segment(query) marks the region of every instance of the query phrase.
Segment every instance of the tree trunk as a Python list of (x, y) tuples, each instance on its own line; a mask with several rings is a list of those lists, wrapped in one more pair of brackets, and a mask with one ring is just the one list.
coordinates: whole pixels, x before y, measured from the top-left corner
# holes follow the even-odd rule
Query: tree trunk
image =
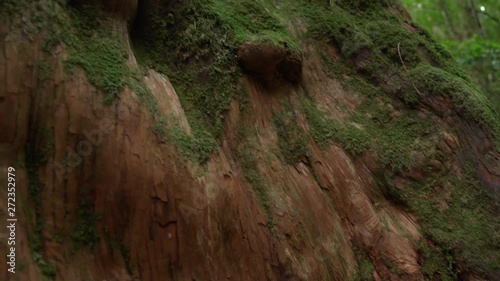
[[(0, 193), (1, 213), (16, 219), (14, 258), (9, 244), (0, 245), (6, 255), (0, 257), (0, 280), (413, 280), (445, 278), (465, 280), (496, 279), (499, 259), (497, 206), (500, 177), (498, 170), (500, 127), (494, 113), (452, 58), (429, 35), (407, 19), (400, 3), (388, 7), (386, 1), (236, 1), (222, 0), (192, 1), (124, 2), (117, 6), (81, 5), (52, 0), (34, 1), (7, 0), (0, 4), (0, 89), (0, 159), (2, 184), (15, 180), (16, 211), (12, 217), (7, 191)], [(470, 6), (467, 11), (470, 32), (481, 28)], [(140, 15), (134, 26), (129, 28), (132, 10)]]

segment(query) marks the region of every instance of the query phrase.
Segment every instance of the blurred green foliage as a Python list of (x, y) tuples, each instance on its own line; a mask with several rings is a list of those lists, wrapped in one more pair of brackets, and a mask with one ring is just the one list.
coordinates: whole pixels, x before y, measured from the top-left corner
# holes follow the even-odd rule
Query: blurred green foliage
[(431, 32), (451, 53), (458, 62), (467, 70), (469, 74), (491, 101), (498, 114), (500, 110), (500, 0), (402, 0), (415, 22)]

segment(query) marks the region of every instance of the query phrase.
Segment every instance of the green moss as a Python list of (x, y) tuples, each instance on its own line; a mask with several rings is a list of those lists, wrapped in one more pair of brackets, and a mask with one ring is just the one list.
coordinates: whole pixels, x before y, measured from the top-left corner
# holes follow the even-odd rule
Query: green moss
[(70, 9), (71, 21), (71, 30), (66, 35), (65, 43), (69, 45), (71, 51), (69, 57), (65, 60), (66, 65), (71, 70), (76, 65), (81, 66), (90, 82), (104, 94), (104, 102), (108, 104), (116, 99), (119, 92), (123, 90), (129, 78), (129, 70), (127, 64), (127, 53), (120, 38), (113, 34), (103, 19), (104, 18), (98, 10), (88, 9), (83, 8), (79, 10)]
[[(465, 73), (453, 60), (449, 53), (441, 46), (426, 32), (414, 24), (407, 24), (408, 28), (403, 27), (403, 23), (395, 16), (382, 9), (374, 9), (379, 3), (372, 7), (363, 1), (345, 3), (341, 2), (329, 8), (320, 9), (312, 5), (308, 10), (308, 24), (311, 35), (318, 38), (326, 38), (339, 49), (344, 59), (351, 60), (363, 53), (366, 61), (359, 67), (357, 75), (342, 67), (340, 62), (333, 62), (327, 58), (323, 60), (327, 73), (339, 79), (347, 89), (353, 89), (358, 92), (382, 95), (379, 91), (370, 90), (366, 85), (357, 89), (353, 86), (364, 80), (358, 77), (365, 77), (376, 87), (382, 83), (387, 83), (380, 75), (381, 71), (388, 72), (401, 73), (403, 65), (409, 69), (409, 76), (405, 71), (401, 75), (402, 83), (408, 83), (413, 82), (420, 91), (425, 91), (431, 94), (442, 94), (450, 97), (458, 109), (463, 109), (477, 121), (487, 125), (497, 141), (497, 147), (500, 147), (500, 127), (497, 115), (488, 103), (485, 97), (475, 87), (470, 84), (470, 79)], [(414, 90), (399, 91), (399, 98), (411, 107), (419, 103), (419, 98)], [(412, 28), (415, 32), (407, 30)], [(441, 69), (432, 66), (437, 66)]]
[[(120, 37), (117, 33), (112, 31), (108, 21), (100, 10), (92, 8), (80, 6), (76, 8), (51, 1), (59, 15), (48, 16), (44, 19), (47, 30), (46, 39), (42, 44), (41, 49), (48, 54), (59, 44), (64, 43), (69, 54), (64, 62), (66, 67), (67, 73), (72, 74), (76, 66), (83, 69), (90, 83), (96, 87), (104, 96), (104, 102), (108, 104), (116, 99), (119, 93), (127, 86), (141, 98), (146, 99), (150, 98), (147, 87), (144, 85), (143, 78), (138, 70), (129, 68), (127, 63), (128, 57), (125, 38)], [(47, 68), (41, 62), (39, 69), (43, 70)]]
[(386, 257), (382, 257), (382, 261), (383, 263), (390, 271), (399, 275), (403, 274), (403, 272), (393, 261)]
[(249, 138), (249, 132), (244, 129), (239, 131), (239, 136), (241, 143), (238, 147), (238, 155), (242, 164), (242, 168), (245, 178), (250, 185), (267, 219), (267, 225), (271, 232), (275, 234), (275, 223), (271, 208), (271, 199), (267, 189), (272, 188), (265, 183), (264, 179), (262, 179), (258, 166), (258, 161), (255, 153), (256, 149)]
[(349, 66), (345, 59), (340, 58), (338, 59), (334, 59), (330, 58), (324, 54), (321, 55), (323, 65), (325, 72), (328, 76), (337, 80), (341, 83), (344, 89), (349, 90), (362, 95), (364, 97), (371, 99), (376, 98), (385, 97), (384, 92), (378, 87), (359, 74)]
[(421, 63), (431, 64), (437, 66), (450, 73), (470, 82), (470, 80), (465, 71), (458, 66), (448, 52), (429, 35), (417, 26), (412, 26), (416, 33), (410, 32), (393, 16), (386, 15), (386, 20), (370, 20), (364, 27), (365, 31), (369, 34), (376, 47), (375, 51), (380, 54), (389, 61), (393, 67), (402, 67), (401, 59), (407, 68), (412, 68)]
[(286, 163), (293, 165), (297, 164), (301, 159), (309, 157), (308, 156), (307, 144), (303, 132), (298, 126), (293, 112), (288, 101), (288, 103), (284, 107), (284, 112), (274, 112), (273, 117), (273, 124), (276, 130), (278, 137), (278, 145)]
[(222, 23), (234, 36), (235, 43), (239, 44), (249, 40), (254, 41), (266, 40), (277, 44), (284, 42), (291, 47), (296, 47), (296, 44), (289, 34), (285, 27), (267, 6), (265, 1), (258, 0), (256, 1), (246, 0), (240, 1), (218, 0), (213, 0), (211, 6), (215, 14), (218, 15)]
[(61, 19), (60, 14), (61, 10), (60, 7), (66, 4), (64, 0), (35, 0), (31, 1), (25, 0), (6, 0), (1, 2), (0, 3), (0, 15), (14, 27), (18, 27), (22, 26), (25, 35), (32, 36), (38, 35), (45, 31), (47, 24), (51, 24), (48, 20), (53, 20), (54, 23)]
[(441, 280), (455, 280), (457, 275), (454, 269), (455, 261), (449, 250), (445, 250), (438, 247), (432, 247), (422, 242), (417, 244), (422, 262), (422, 272), (429, 278), (436, 276), (440, 277)]
[(196, 123), (191, 122), (191, 124), (195, 124), (191, 134), (186, 133), (182, 128), (176, 126), (169, 128), (166, 132), (167, 139), (174, 144), (174, 145), (185, 158), (204, 163), (208, 160), (210, 155), (218, 151), (219, 147), (218, 142), (214, 138), (211, 133), (201, 126), (196, 127)]
[(17, 270), (20, 272), (24, 272), (26, 268), (27, 264), (27, 261), (23, 259), (24, 260), (18, 260), (17, 265)]
[(495, 111), (487, 99), (476, 87), (465, 80), (449, 73), (441, 69), (430, 66), (431, 65), (421, 64), (411, 70), (411, 78), (418, 86), (420, 91), (430, 95), (437, 95), (450, 97), (458, 109), (465, 112), (475, 120), (485, 125), (490, 129), (496, 140), (497, 145), (497, 149), (500, 149), (500, 121)]
[(102, 217), (96, 214), (93, 210), (94, 208), (88, 196), (89, 196), (88, 191), (81, 187), (79, 189), (79, 202), (75, 214), (77, 222), (71, 234), (71, 237), (78, 247), (79, 245), (90, 246), (94, 246), (100, 238), (97, 230), (95, 226), (96, 222)]
[(267, 40), (275, 43), (286, 42), (292, 47), (293, 43), (280, 22), (268, 11), (260, 1), (240, 1), (235, 3), (223, 0), (213, 1), (204, 0), (180, 5), (173, 11), (161, 8), (157, 11), (152, 12), (151, 19), (136, 33), (139, 40), (145, 43), (133, 45), (140, 55), (139, 61), (167, 75), (175, 88), (192, 129), (192, 134), (184, 133), (180, 128), (164, 129), (164, 125), (161, 121), (154, 124), (155, 132), (173, 142), (183, 155), (201, 162), (207, 161), (209, 155), (218, 150), (217, 139), (222, 132), (225, 113), (228, 109), (232, 99), (241, 94), (235, 87), (240, 75), (239, 67), (234, 54), (234, 49), (244, 40)]
[(432, 127), (430, 122), (412, 112), (401, 112), (399, 116), (393, 116), (385, 103), (381, 103), (373, 100), (368, 100), (358, 107), (358, 114), (352, 117), (354, 120), (362, 125), (368, 133), (373, 141), (373, 146), (379, 162), (382, 166), (387, 167), (394, 171), (407, 170), (419, 164), (416, 155), (422, 156), (422, 151), (429, 151), (428, 147), (434, 144), (429, 141), (432, 136)]
[[(263, 1), (247, 1), (205, 0), (203, 1), (191, 2), (171, 8), (161, 7), (156, 11), (151, 11), (150, 19), (135, 32), (137, 39), (145, 43), (139, 48), (142, 55), (140, 61), (167, 75), (174, 86), (193, 130), (192, 138), (186, 135), (170, 138), (181, 145), (186, 153), (191, 148), (196, 149), (192, 154), (200, 154), (195, 151), (215, 151), (213, 140), (219, 138), (223, 129), (224, 115), (233, 99), (242, 93), (235, 87), (241, 74), (234, 52), (238, 45), (247, 40), (265, 40), (277, 44), (283, 42), (292, 47), (296, 46), (284, 27)], [(204, 152), (199, 159), (207, 159)]]
[(430, 151), (429, 147), (434, 145), (431, 141), (433, 136), (430, 122), (411, 112), (401, 112), (397, 117), (392, 115), (388, 108), (390, 102), (389, 98), (378, 97), (379, 91), (361, 78), (355, 75), (352, 77), (344, 76), (345, 82), (358, 81), (351, 88), (356, 91), (362, 91), (368, 95), (368, 99), (356, 108), (356, 113), (342, 122), (329, 119), (327, 114), (319, 110), (312, 100), (303, 99), (302, 108), (314, 139), (323, 146), (331, 139), (339, 143), (352, 154), (356, 155), (371, 149), (376, 153), (377, 159), (381, 166), (387, 167), (396, 172), (409, 169), (419, 164), (418, 160), (422, 155), (422, 151)]
[(206, 126), (200, 123), (201, 118), (192, 118), (192, 115), (188, 116), (188, 120), (193, 133), (189, 134), (176, 125), (172, 127), (167, 127), (166, 118), (159, 113), (157, 100), (143, 82), (142, 75), (137, 69), (131, 70), (131, 78), (128, 84), (129, 88), (136, 93), (143, 102), (150, 113), (154, 118), (153, 130), (157, 136), (172, 143), (186, 159), (197, 161), (199, 163), (205, 163), (208, 159), (210, 155), (217, 152), (219, 148), (218, 143)]
[(55, 277), (57, 273), (57, 269), (55, 265), (51, 263), (47, 262), (45, 262), (40, 264), (40, 268), (43, 275), (50, 277)]
[(328, 9), (311, 5), (306, 11), (309, 27), (309, 34), (316, 38), (327, 38), (329, 42), (338, 47), (347, 58), (358, 53), (363, 49), (370, 49), (374, 47), (368, 35), (358, 28), (356, 24), (359, 20), (338, 6), (333, 6)]
[(123, 241), (120, 241), (119, 246), (120, 251), (124, 260), (125, 266), (126, 269), (129, 274), (132, 274), (133, 270), (133, 266), (130, 259), (130, 255), (129, 251), (125, 245)]
[(348, 86), (352, 83), (346, 83), (352, 76), (356, 76), (356, 72), (352, 68), (347, 65), (345, 61), (340, 59), (336, 60), (329, 57), (324, 53), (321, 53), (321, 57), (325, 72), (329, 77), (337, 79), (344, 84), (342, 86)]
[(349, 11), (353, 12), (358, 11), (370, 11), (379, 9), (383, 7), (388, 7), (394, 1), (390, 0), (340, 0), (336, 2), (339, 6), (344, 8)]
[[(401, 73), (402, 83), (415, 84), (419, 91), (434, 95), (443, 95), (451, 98), (458, 110), (463, 110), (475, 120), (487, 126), (496, 140), (497, 149), (500, 149), (500, 122), (497, 115), (487, 101), (484, 95), (474, 86), (470, 83), (470, 79), (460, 67), (455, 63), (450, 54), (425, 31), (413, 24), (407, 24), (407, 29), (397, 17), (381, 9), (359, 9), (363, 4), (353, 2), (348, 5), (342, 2), (337, 5), (321, 11), (310, 7), (308, 20), (311, 35), (320, 38), (326, 38), (340, 50), (343, 58), (349, 61), (365, 51), (364, 56), (369, 53), (357, 74), (342, 66), (343, 62), (333, 61), (325, 56), (323, 60), (327, 73), (340, 80), (345, 87), (360, 93), (367, 93), (372, 96), (384, 96), (382, 92), (372, 89), (382, 83), (387, 83), (380, 75), (380, 71), (400, 73), (404, 66), (410, 71)], [(417, 94), (415, 90), (398, 91), (398, 98), (410, 107), (418, 104), (421, 98)], [(363, 80), (373, 83), (372, 87)], [(407, 30), (412, 28), (414, 32)]]
[(28, 197), (34, 210), (33, 219), (30, 224), (31, 226), (31, 234), (29, 238), (29, 246), (32, 258), (34, 262), (40, 269), (43, 274), (50, 277), (54, 277), (57, 271), (55, 266), (45, 260), (42, 253), (43, 249), (43, 229), (41, 196), (44, 186), (39, 177), (38, 170), (40, 166), (46, 163), (48, 155), (47, 156), (48, 151), (39, 148), (38, 142), (43, 144), (47, 139), (49, 133), (44, 130), (35, 134), (31, 135), (26, 145), (26, 152), (25, 165), (28, 178)]
[(109, 103), (114, 100), (126, 84), (126, 80), (128, 72), (128, 68), (124, 59), (127, 55), (112, 38), (99, 37), (100, 39), (90, 40), (87, 42), (79, 44), (80, 48), (71, 55), (66, 61), (67, 65), (80, 65), (84, 70), (89, 81), (104, 93), (105, 97), (105, 103)]
[(367, 255), (360, 249), (358, 245), (354, 241), (353, 249), (356, 259), (358, 262), (358, 266), (354, 274), (351, 278), (348, 279), (351, 281), (373, 281), (373, 276), (374, 266), (371, 262)]
[(175, 19), (168, 15), (168, 11), (161, 11), (156, 14), (152, 15), (151, 22), (145, 25), (144, 30), (137, 31), (140, 40), (145, 42), (142, 51), (145, 61), (159, 71), (167, 75), (176, 89), (186, 114), (202, 123), (208, 123), (205, 127), (217, 137), (221, 132), (224, 112), (228, 110), (232, 98), (236, 91), (235, 86), (239, 75), (238, 66), (233, 50), (235, 46), (234, 40), (212, 9), (208, 1), (187, 3), (175, 11)]
[(48, 33), (47, 38), (41, 45), (40, 49), (46, 53), (51, 53), (57, 45), (58, 46), (61, 42), (60, 34), (55, 30), (53, 29), (49, 30)]
[[(419, 54), (418, 49), (419, 47), (424, 45), (416, 34), (408, 32), (401, 24), (395, 24), (395, 20), (384, 19), (386, 20), (378, 20), (370, 21), (363, 26), (363, 30), (368, 34), (376, 47), (376, 50), (383, 54), (392, 64), (401, 67), (401, 58), (407, 67), (411, 67), (422, 60)], [(398, 51), (398, 43), (400, 47)]]
[[(379, 72), (401, 73), (395, 83), (411, 85), (412, 81), (420, 91), (435, 95), (440, 94), (449, 96), (459, 110), (463, 109), (478, 122), (486, 125), (495, 137), (497, 145), (500, 148), (500, 128), (498, 118), (486, 101), (486, 98), (469, 83), (469, 79), (462, 69), (458, 67), (449, 54), (426, 32), (416, 26), (405, 28), (398, 18), (382, 9), (370, 9), (360, 8), (361, 2), (348, 4), (341, 2), (331, 7), (319, 9), (312, 4), (308, 10), (308, 24), (312, 36), (328, 40), (339, 49), (343, 58), (335, 60), (323, 55), (325, 70), (329, 76), (339, 80), (345, 88), (367, 96), (371, 99), (376, 97), (390, 103), (398, 105), (400, 99), (408, 107), (416, 107), (422, 99), (413, 88), (395, 91), (398, 96), (392, 96), (380, 90), (377, 85), (394, 83), (393, 81), (385, 81)], [(377, 124), (356, 118), (355, 121), (366, 127), (372, 137), (376, 139), (376, 149), (382, 163), (391, 165), (395, 171), (412, 167), (412, 151), (419, 148), (422, 142), (412, 142), (410, 135), (415, 132), (418, 136), (427, 135), (425, 127), (410, 125), (414, 123), (421, 123), (418, 117), (404, 113), (405, 120), (385, 125)], [(362, 53), (362, 60), (356, 73), (348, 65), (357, 60)], [(328, 136), (328, 130), (320, 129), (321, 133), (316, 135)], [(401, 60), (409, 70), (409, 75), (405, 72)], [(371, 113), (361, 109), (362, 115)], [(434, 68), (431, 64), (441, 67), (443, 69)], [(408, 125), (414, 129), (408, 130)], [(415, 32), (407, 30), (412, 28)]]
[[(23, 18), (27, 30), (34, 35), (42, 35), (46, 39), (41, 45), (41, 49), (48, 54), (60, 43), (64, 43), (70, 52), (66, 65), (71, 68), (76, 65), (82, 66), (91, 83), (104, 93), (107, 101), (111, 101), (123, 87), (126, 73), (126, 53), (123, 48), (113, 36), (103, 19), (102, 13), (95, 9), (83, 8), (77, 10), (66, 5), (65, 1), (34, 1), (28, 4), (23, 1), (16, 1), (21, 9), (11, 16), (16, 26), (16, 16)], [(43, 81), (45, 75), (39, 75)]]
[(53, 69), (52, 68), (52, 67), (46, 59), (43, 59), (36, 61), (34, 64), (35, 69), (38, 71), (38, 79), (40, 82), (44, 82), (49, 80), (52, 76)]
[(35, 251), (37, 252), (32, 252), (32, 258), (34, 262), (39, 268), (42, 274), (48, 277), (55, 277), (57, 273), (57, 267), (53, 264), (55, 263), (51, 262), (45, 261), (41, 253), (41, 251)]
[[(426, 238), (435, 243), (438, 249), (432, 253), (424, 253), (430, 261), (428, 271), (446, 274), (441, 265), (434, 265), (436, 259), (446, 263), (452, 263), (444, 268), (450, 267), (458, 263), (465, 269), (486, 274), (497, 271), (500, 267), (497, 262), (500, 258), (500, 220), (495, 214), (495, 202), (493, 194), (482, 186), (474, 177), (472, 169), (466, 169), (461, 180), (456, 179), (447, 171), (433, 178), (418, 182), (414, 182), (402, 190), (390, 185), (389, 187), (414, 211), (418, 218), (424, 234)], [(431, 254), (439, 257), (430, 257)], [(440, 267), (441, 271), (435, 269)]]
[(8, 0), (0, 2), (0, 15), (2, 15), (2, 18), (9, 19), (18, 14), (27, 6), (27, 1), (11, 0)]
[(444, 70), (461, 78), (471, 83), (471, 79), (463, 68), (459, 66), (448, 50), (435, 39), (429, 32), (413, 23), (413, 25), (417, 30), (421, 40), (424, 42), (425, 46), (429, 53), (431, 59), (440, 67)]
[[(144, 42), (144, 44), (134, 44), (134, 49), (140, 63), (147, 67), (151, 66), (158, 71), (168, 76), (175, 88), (192, 129), (192, 134), (188, 134), (179, 128), (166, 128), (162, 118), (158, 119), (154, 126), (155, 132), (162, 137), (172, 142), (183, 155), (191, 159), (196, 159), (202, 163), (208, 159), (209, 154), (218, 151), (218, 145), (215, 140), (222, 132), (224, 114), (228, 109), (232, 98), (236, 91), (235, 87), (239, 73), (236, 60), (232, 51), (233, 45), (227, 33), (211, 10), (207, 1), (185, 4), (176, 11), (174, 20), (167, 11), (161, 11), (157, 14), (151, 15), (151, 21), (146, 24), (143, 30), (137, 30), (135, 42)], [(151, 100), (146, 105), (156, 112), (156, 106)]]
[(48, 161), (50, 156), (54, 154), (55, 152), (55, 141), (54, 136), (51, 129), (48, 128), (38, 129), (38, 136), (40, 139), (40, 148), (37, 150), (39, 162), (41, 164), (46, 164)]
[(33, 139), (27, 143), (26, 148), (26, 159), (25, 166), (27, 171), (28, 179), (28, 194), (29, 198), (36, 207), (37, 205), (37, 211), (39, 210), (41, 202), (41, 192), (43, 188), (43, 185), (40, 180), (38, 174), (38, 168), (41, 163), (45, 158), (38, 149)]
[[(369, 63), (365, 66), (375, 72), (392, 67), (402, 68), (401, 59), (410, 68), (422, 62), (427, 61), (433, 65), (437, 65), (449, 72), (468, 80), (467, 75), (454, 61), (449, 53), (441, 46), (426, 32), (414, 24), (408, 24), (406, 29), (399, 18), (384, 9), (372, 9), (381, 6), (381, 1), (373, 1), (369, 5), (363, 1), (345, 1), (326, 9), (322, 7), (316, 7), (312, 5), (308, 10), (307, 17), (311, 35), (318, 38), (326, 38), (340, 50), (344, 58), (354, 58), (364, 51), (370, 54)], [(359, 9), (360, 6), (366, 6), (370, 9)], [(416, 32), (409, 32), (410, 27)]]
[(311, 132), (315, 141), (324, 146), (329, 140), (333, 140), (341, 144), (349, 152), (354, 155), (360, 154), (366, 151), (370, 146), (370, 137), (365, 131), (351, 124), (343, 123), (332, 119), (328, 119), (326, 114), (318, 109), (316, 105), (313, 101), (304, 98), (302, 101), (302, 110), (305, 115), (307, 121)]
[(374, 268), (373, 264), (368, 260), (363, 260), (359, 263), (358, 267), (354, 280), (359, 281), (369, 281), (373, 280), (372, 273), (373, 275)]
[[(121, 38), (112, 31), (106, 18), (101, 11), (92, 8), (82, 7), (75, 8), (56, 1), (48, 1), (42, 5), (42, 1), (36, 1), (26, 6), (21, 16), (29, 18), (30, 25), (34, 27), (34, 31), (42, 34), (46, 39), (41, 45), (41, 49), (46, 53), (51, 53), (56, 46), (63, 42), (69, 54), (65, 62), (67, 73), (71, 74), (76, 66), (82, 67), (90, 83), (94, 85), (104, 96), (104, 103), (110, 103), (115, 99), (120, 91), (134, 79), (133, 75), (127, 66), (127, 52), (125, 46), (125, 38)], [(44, 72), (51, 72), (42, 60), (37, 66), (43, 73), (38, 77), (42, 80), (51, 77)]]

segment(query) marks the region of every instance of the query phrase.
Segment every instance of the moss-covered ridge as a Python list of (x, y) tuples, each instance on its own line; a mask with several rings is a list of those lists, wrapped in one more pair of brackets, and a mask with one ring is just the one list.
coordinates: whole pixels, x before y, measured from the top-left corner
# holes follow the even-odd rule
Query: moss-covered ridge
[[(345, 60), (354, 67), (356, 71), (355, 75), (359, 75), (378, 87), (382, 84), (396, 84), (399, 88), (387, 86), (384, 90), (389, 93), (394, 94), (395, 98), (403, 100), (406, 104), (415, 107), (420, 106), (433, 96), (443, 96), (451, 98), (457, 112), (465, 112), (474, 120), (486, 126), (492, 135), (496, 143), (497, 149), (500, 149), (500, 122), (498, 115), (488, 103), (483, 94), (479, 92), (475, 86), (471, 84), (470, 79), (451, 57), (448, 52), (433, 39), (428, 33), (412, 23), (402, 21), (385, 9), (380, 9), (385, 5), (339, 4), (339, 6), (325, 6), (321, 9), (316, 8), (312, 5), (305, 9), (309, 24), (309, 31), (312, 36), (319, 38), (325, 38), (338, 48)], [(389, 0), (386, 5), (391, 5)]]
[[(474, 178), (469, 170), (460, 181), (447, 168), (438, 173), (429, 168), (428, 163), (446, 163), (450, 160), (434, 149), (436, 139), (439, 139), (439, 126), (431, 130), (432, 115), (442, 116), (444, 107), (433, 108), (426, 114), (421, 114), (436, 96), (451, 100), (455, 122), (463, 122), (463, 116), (484, 126), (499, 148), (499, 119), (484, 97), (446, 51), (425, 32), (411, 22), (404, 22), (378, 5), (360, 5), (365, 1), (357, 1), (358, 5), (346, 5), (341, 3), (337, 6), (320, 5), (323, 9), (315, 8), (313, 4), (305, 9), (310, 33), (314, 37), (327, 40), (340, 51), (342, 58), (339, 62), (324, 57), (325, 69), (334, 78), (338, 78), (347, 89), (363, 94), (368, 98), (347, 121), (353, 120), (363, 128), (371, 140), (370, 148), (376, 152), (379, 164), (392, 169), (385, 169), (380, 177), (381, 187), (386, 196), (412, 210), (421, 222), (423, 232), (431, 246), (425, 243), (421, 246), (424, 272), (430, 279), (439, 276), (443, 279), (457, 278), (459, 271), (472, 271), (487, 276), (499, 269), (495, 261), (499, 258), (498, 237), (500, 222), (494, 211), (494, 199)], [(393, 180), (396, 176), (407, 175), (416, 171), (426, 171), (428, 179), (411, 178), (405, 182), (405, 186), (396, 186)], [(325, 120), (325, 113), (312, 115), (319, 121), (309, 122), (313, 131), (332, 122)], [(347, 138), (335, 139), (346, 147)], [(395, 107), (400, 109), (396, 116), (389, 111)], [(443, 194), (445, 190), (453, 195), (447, 198)], [(439, 196), (433, 200), (436, 190)], [(460, 220), (471, 222), (464, 225)], [(337, 138), (343, 134), (336, 134)]]

